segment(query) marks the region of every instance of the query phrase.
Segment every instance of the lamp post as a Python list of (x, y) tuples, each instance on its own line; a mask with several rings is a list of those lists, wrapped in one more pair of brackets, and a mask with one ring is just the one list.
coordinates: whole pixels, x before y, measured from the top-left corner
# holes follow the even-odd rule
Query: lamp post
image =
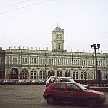
[(47, 72), (46, 74), (47, 70), (46, 72), (47, 62), (47, 54), (45, 50), (45, 72), (44, 70), (45, 74), (44, 73), (45, 77), (44, 75), (45, 79), (47, 79)]
[(97, 61), (96, 50), (100, 48), (100, 44), (94, 44), (90, 46), (92, 47), (90, 48), (94, 48), (95, 58), (95, 62), (96, 74), (96, 82), (98, 85), (99, 81), (98, 75), (99, 77), (97, 67)]

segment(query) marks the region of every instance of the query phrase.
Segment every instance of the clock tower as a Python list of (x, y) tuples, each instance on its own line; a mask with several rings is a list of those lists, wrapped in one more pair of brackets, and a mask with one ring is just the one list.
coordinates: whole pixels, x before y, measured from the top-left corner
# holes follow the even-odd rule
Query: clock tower
[(52, 32), (52, 51), (56, 51), (61, 52), (59, 51), (64, 51), (64, 29), (59, 28), (61, 27), (56, 27)]

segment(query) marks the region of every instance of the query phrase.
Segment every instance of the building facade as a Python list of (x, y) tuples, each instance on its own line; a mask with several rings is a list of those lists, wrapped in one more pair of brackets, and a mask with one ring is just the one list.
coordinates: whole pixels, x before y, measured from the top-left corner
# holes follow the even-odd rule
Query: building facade
[(5, 51), (1, 49), (3, 48), (0, 48), (0, 49), (0, 79), (4, 79), (5, 77)]
[[(52, 50), (45, 49), (45, 50), (30, 49), (20, 48), (13, 48), (15, 49), (10, 48), (5, 50), (5, 78), (10, 79), (37, 79), (35, 80), (41, 79), (43, 80), (48, 78), (48, 77), (52, 75), (59, 76), (71, 76), (73, 79), (78, 80), (95, 80), (96, 78), (95, 62), (95, 58), (94, 53), (80, 52), (71, 52), (73, 51), (68, 52), (65, 50), (64, 49), (64, 29), (59, 28), (61, 27), (56, 27), (52, 32)], [(102, 80), (106, 80), (108, 77), (108, 54), (106, 53), (97, 53), (97, 63), (98, 71), (100, 71)]]

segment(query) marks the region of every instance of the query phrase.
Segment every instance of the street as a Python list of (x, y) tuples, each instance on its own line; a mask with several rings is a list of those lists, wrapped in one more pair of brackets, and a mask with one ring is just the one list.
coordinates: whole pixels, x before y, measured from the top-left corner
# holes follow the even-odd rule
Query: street
[[(67, 105), (48, 105), (44, 99), (42, 95), (43, 94), (44, 86), (42, 85), (0, 85), (0, 108), (87, 108), (87, 106)], [(108, 93), (105, 93), (107, 98), (105, 103), (104, 108), (107, 108), (108, 106), (106, 105), (108, 102)]]

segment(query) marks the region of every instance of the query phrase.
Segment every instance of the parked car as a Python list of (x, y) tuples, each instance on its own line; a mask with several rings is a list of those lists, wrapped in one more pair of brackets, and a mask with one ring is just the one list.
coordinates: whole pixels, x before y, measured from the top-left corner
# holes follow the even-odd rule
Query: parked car
[(53, 104), (58, 102), (62, 103), (60, 102), (67, 103), (82, 104), (90, 105), (88, 106), (92, 107), (90, 106), (100, 104), (102, 105), (105, 101), (105, 96), (103, 92), (101, 92), (85, 88), (84, 86), (79, 83), (65, 82), (53, 82), (55, 83), (51, 83), (49, 86), (48, 85), (45, 89), (43, 94), (44, 100), (45, 98), (48, 104)]
[[(78, 83), (74, 81), (75, 80), (71, 78), (73, 77), (61, 77), (51, 76), (47, 79), (46, 83), (46, 87), (50, 84), (56, 82), (67, 82)], [(89, 88), (89, 87), (90, 86), (86, 85), (83, 84), (84, 87)]]
[(18, 79), (4, 79), (2, 83), (3, 84), (11, 84), (9, 85), (17, 84), (18, 83)]
[(34, 79), (32, 81), (31, 79), (31, 84), (34, 84), (38, 81)]
[(47, 81), (39, 79), (37, 79), (39, 80), (35, 79), (31, 81), (31, 84), (41, 85), (45, 85), (45, 82)]
[(45, 85), (46, 84), (46, 80), (40, 80), (42, 79), (38, 80), (38, 84), (41, 85)]
[(31, 80), (29, 79), (19, 79), (18, 82), (18, 84), (23, 85), (30, 85), (31, 84)]
[(18, 84), (24, 84), (25, 83), (25, 79), (19, 79), (18, 82)]

